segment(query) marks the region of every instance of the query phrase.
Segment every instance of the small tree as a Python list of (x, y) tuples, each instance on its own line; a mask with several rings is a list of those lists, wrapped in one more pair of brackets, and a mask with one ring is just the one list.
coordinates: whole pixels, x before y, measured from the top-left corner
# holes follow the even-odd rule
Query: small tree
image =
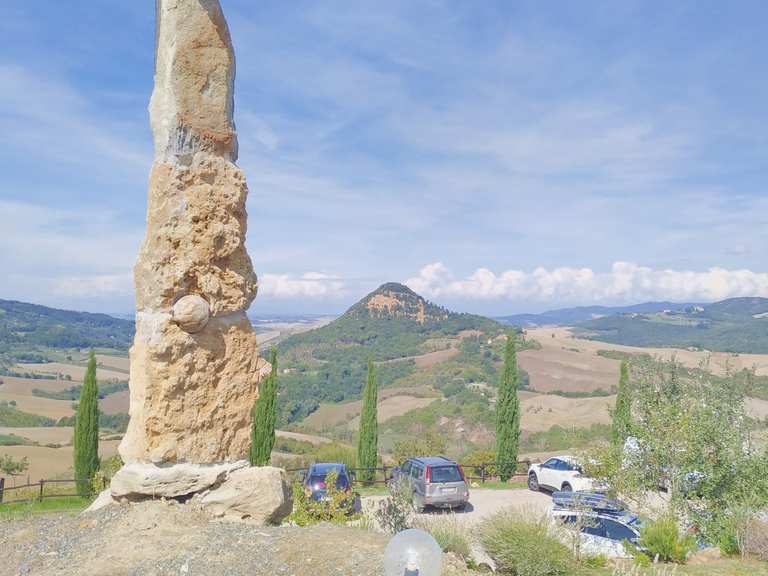
[(75, 419), (74, 444), (74, 466), (78, 495), (87, 496), (92, 493), (92, 480), (99, 467), (98, 445), (99, 423), (98, 398), (98, 389), (96, 377), (96, 360), (92, 349), (89, 354), (89, 359)]
[(507, 481), (515, 473), (519, 447), (520, 425), (520, 411), (519, 400), (517, 396), (518, 372), (516, 354), (516, 337), (514, 333), (508, 333), (506, 342), (503, 367), (500, 379), (496, 407), (496, 458), (499, 477), (503, 481)]
[(15, 486), (15, 476), (21, 474), (28, 469), (29, 466), (27, 457), (24, 457), (18, 461), (13, 459), (10, 455), (2, 455), (0, 458), (0, 471), (11, 477)]
[(277, 385), (277, 351), (273, 348), (270, 354), (271, 372), (260, 388), (258, 397), (252, 411), (252, 417), (250, 461), (253, 466), (265, 466), (269, 464), (272, 450), (275, 442), (276, 407)]
[(378, 394), (373, 362), (369, 358), (367, 381), (363, 394), (363, 403), (360, 421), (357, 457), (358, 466), (362, 468), (368, 468), (372, 470), (361, 470), (360, 479), (366, 482), (372, 482), (375, 477), (375, 470), (378, 460), (378, 433), (377, 408)]
[(621, 449), (625, 441), (631, 434), (631, 400), (629, 386), (629, 365), (627, 361), (622, 361), (620, 371), (620, 376), (615, 407), (612, 416), (612, 421), (611, 438), (613, 446), (617, 449)]
[(400, 463), (409, 458), (414, 457), (436, 455), (444, 454), (447, 449), (447, 439), (440, 434), (428, 431), (418, 437), (411, 437), (399, 440), (394, 443), (393, 450), (393, 454), (396, 462)]

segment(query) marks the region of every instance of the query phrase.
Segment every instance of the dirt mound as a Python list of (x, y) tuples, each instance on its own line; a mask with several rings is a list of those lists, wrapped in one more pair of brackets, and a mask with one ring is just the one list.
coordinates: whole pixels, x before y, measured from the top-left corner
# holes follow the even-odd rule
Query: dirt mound
[[(244, 576), (286, 574), (297, 576), (349, 575), (364, 576), (381, 576), (386, 536), (359, 529), (326, 525), (303, 528), (289, 526), (262, 528), (236, 523), (213, 521), (194, 506), (156, 501), (109, 508), (88, 516), (46, 516), (5, 523), (0, 526), (0, 548), (3, 552), (0, 575), (22, 574), (72, 576), (86, 574), (94, 576), (147, 575), (240, 575)], [(451, 563), (443, 574), (458, 576), (470, 573)]]

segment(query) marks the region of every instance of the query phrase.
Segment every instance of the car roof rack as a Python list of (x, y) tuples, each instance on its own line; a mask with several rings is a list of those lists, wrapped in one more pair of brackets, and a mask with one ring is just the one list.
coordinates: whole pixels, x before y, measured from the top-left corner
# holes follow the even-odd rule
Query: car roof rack
[(565, 492), (561, 491), (557, 491), (552, 494), (553, 502), (555, 507), (561, 509), (574, 509), (585, 508), (593, 511), (611, 514), (624, 514), (628, 512), (627, 506), (619, 500), (609, 498), (605, 494), (594, 492), (569, 491)]

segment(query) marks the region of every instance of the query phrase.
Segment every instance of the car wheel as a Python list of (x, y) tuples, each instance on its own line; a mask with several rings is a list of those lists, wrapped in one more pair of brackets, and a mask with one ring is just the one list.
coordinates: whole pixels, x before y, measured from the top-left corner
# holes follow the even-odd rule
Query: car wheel
[(567, 482), (563, 484), (561, 488), (561, 491), (566, 492), (572, 492), (573, 490), (572, 486), (568, 483)]
[(531, 491), (537, 492), (541, 489), (540, 488), (537, 476), (535, 473), (531, 473), (528, 477), (528, 486)]

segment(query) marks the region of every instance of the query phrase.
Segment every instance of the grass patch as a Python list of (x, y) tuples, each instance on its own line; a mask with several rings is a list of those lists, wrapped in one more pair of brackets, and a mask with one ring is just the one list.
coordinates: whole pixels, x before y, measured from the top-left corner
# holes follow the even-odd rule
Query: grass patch
[(607, 440), (610, 434), (610, 426), (605, 424), (594, 424), (588, 428), (566, 428), (556, 425), (548, 430), (531, 434), (521, 440), (520, 450), (524, 452), (534, 452), (566, 450), (591, 446), (600, 441)]
[(56, 425), (56, 421), (50, 418), (21, 411), (14, 407), (9, 405), (0, 405), (0, 426), (9, 427), (51, 427)]
[(34, 445), (36, 444), (26, 438), (12, 434), (0, 434), (0, 446), (19, 446)]
[(426, 531), (432, 535), (438, 543), (443, 551), (447, 553), (453, 553), (466, 560), (471, 557), (470, 539), (467, 526), (462, 520), (458, 519), (454, 514), (444, 516), (424, 518), (417, 518), (414, 524), (414, 528), (419, 528)]
[(76, 513), (85, 509), (93, 501), (89, 498), (84, 498), (77, 496), (65, 496), (48, 498), (41, 501), (21, 502), (13, 502), (0, 504), (0, 520), (13, 520), (32, 515), (68, 512)]

